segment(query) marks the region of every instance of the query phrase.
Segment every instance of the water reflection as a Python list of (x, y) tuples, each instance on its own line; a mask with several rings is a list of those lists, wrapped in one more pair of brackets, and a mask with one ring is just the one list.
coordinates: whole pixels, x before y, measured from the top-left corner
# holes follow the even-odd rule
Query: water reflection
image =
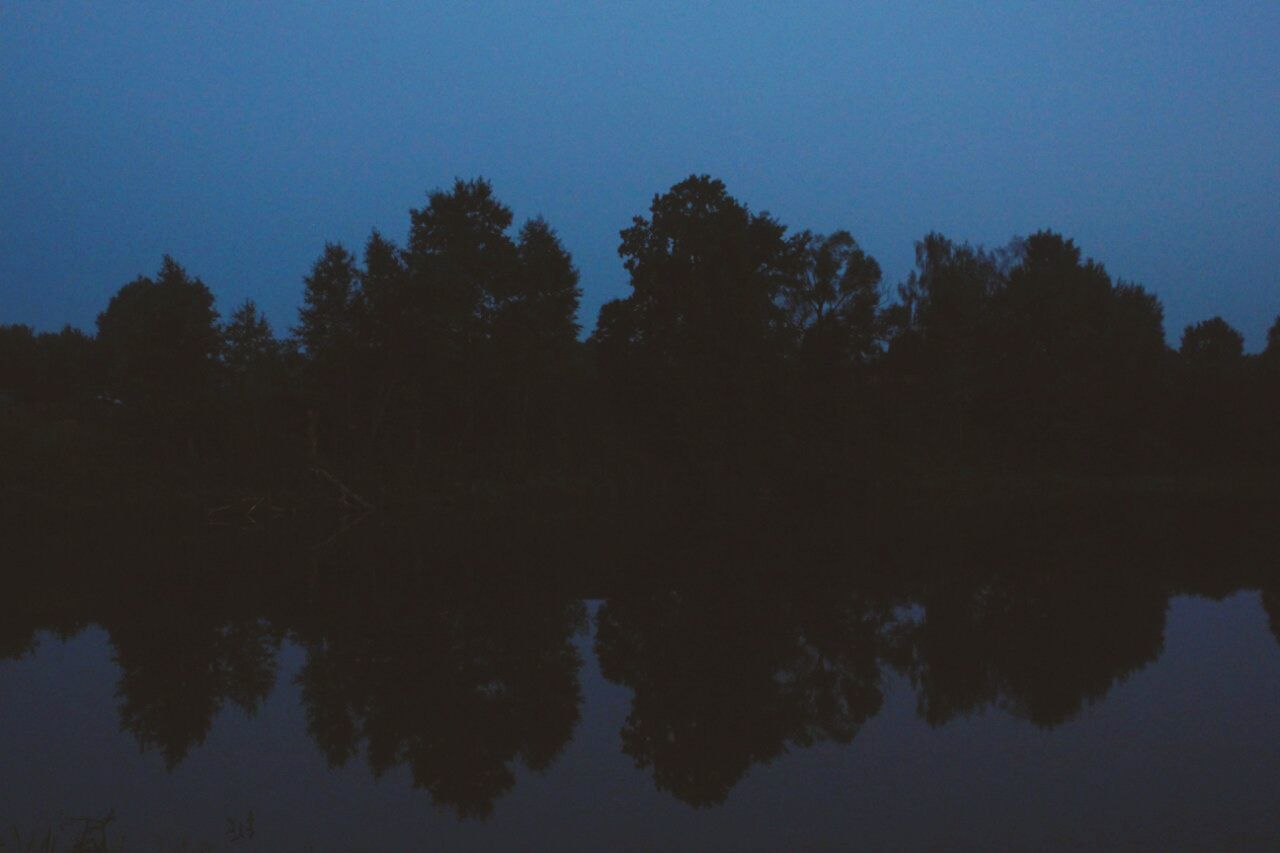
[(1262, 602), (1268, 616), (1270, 628), (1278, 643), (1280, 643), (1280, 584), (1263, 589), (1262, 594)]
[(721, 589), (691, 588), (612, 597), (599, 610), (595, 649), (605, 678), (631, 687), (635, 696), (621, 736), (624, 751), (641, 767), (651, 767), (658, 787), (697, 807), (719, 803), (753, 764), (769, 761), (791, 746), (807, 746), (824, 739), (848, 743), (881, 706), (879, 655), (882, 635), (889, 613), (883, 602), (867, 601), (855, 595), (809, 595), (792, 590), (777, 597), (758, 587)]
[(133, 733), (142, 749), (157, 748), (162, 754), (171, 770), (195, 747), (203, 743), (218, 712), (228, 701), (252, 715), (274, 685), (280, 636), (260, 620), (242, 620), (222, 625), (204, 620), (198, 609), (165, 609), (137, 618), (106, 623), (121, 673), (117, 689), (121, 728)]
[(1151, 582), (1122, 581), (1092, 573), (1062, 574), (1040, 572), (1023, 576), (1002, 577), (958, 586), (944, 585), (921, 596), (922, 616), (898, 625), (893, 640), (895, 665), (910, 677), (917, 689), (919, 714), (933, 726), (993, 706), (1043, 727), (1053, 727), (1074, 718), (1085, 705), (1099, 700), (1120, 680), (1157, 659), (1162, 649), (1167, 593)]
[(428, 791), (436, 803), (453, 807), (461, 816), (484, 816), (515, 781), (511, 766), (517, 759), (532, 770), (545, 769), (567, 744), (580, 714), (579, 659), (570, 639), (584, 625), (585, 610), (579, 601), (514, 597), (499, 590), (442, 588), (427, 583), (416, 589), (380, 590), (359, 599), (340, 601), (298, 634), (308, 653), (299, 681), (309, 731), (334, 767), (348, 762), (364, 742), (369, 766), (376, 776), (401, 763), (409, 767), (414, 785)]
[[(663, 791), (697, 808), (723, 803), (752, 768), (819, 742), (850, 743), (883, 707), (886, 677), (899, 672), (914, 686), (919, 717), (935, 726), (992, 708), (1047, 728), (1063, 725), (1162, 654), (1169, 596), (1182, 591), (1219, 596), (1240, 588), (1261, 588), (1272, 631), (1280, 642), (1280, 576), (1273, 561), (1275, 531), (1241, 542), (1244, 520), (1188, 526), (1181, 511), (1131, 509), (1123, 525), (1101, 526), (1093, 508), (1054, 515), (1054, 525), (997, 518), (964, 531), (902, 540), (899, 530), (863, 531), (860, 550), (849, 550), (847, 530), (809, 548), (823, 560), (781, 559), (782, 543), (744, 548), (703, 546), (645, 562), (637, 553), (598, 554), (575, 562), (560, 543), (554, 554), (527, 537), (495, 534), (491, 524), (373, 522), (329, 538), (294, 529), (244, 533), (202, 529), (142, 537), (103, 533), (27, 543), (31, 553), (54, 554), (43, 571), (18, 577), (0, 609), (0, 657), (27, 655), (41, 630), (69, 637), (89, 623), (103, 626), (115, 653), (119, 725), (173, 769), (203, 743), (226, 706), (253, 712), (277, 686), (277, 656), (286, 640), (306, 652), (296, 685), (310, 737), (334, 768), (362, 760), (376, 777), (400, 766), (432, 802), (463, 817), (484, 818), (516, 783), (520, 766), (536, 772), (552, 766), (574, 736), (584, 700), (578, 638), (593, 626), (595, 655), (604, 678), (631, 691), (618, 745)], [(591, 627), (583, 600), (602, 599)]]

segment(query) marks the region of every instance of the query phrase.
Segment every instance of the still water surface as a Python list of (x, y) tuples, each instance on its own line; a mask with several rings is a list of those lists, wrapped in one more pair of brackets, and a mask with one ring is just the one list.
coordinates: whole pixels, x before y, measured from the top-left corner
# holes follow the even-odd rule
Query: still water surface
[[(1280, 590), (1266, 573), (1203, 582), (1106, 565), (1066, 572), (1058, 556), (1033, 570), (998, 561), (986, 568), (911, 579), (765, 573), (738, 583), (661, 581), (616, 585), (603, 597), (575, 598), (562, 586), (480, 576), (338, 570), (323, 559), (289, 581), (285, 598), (255, 565), (210, 585), (206, 573), (143, 571), (86, 597), (60, 573), (33, 583), (9, 606), (0, 671), (0, 821), (25, 833), (77, 816), (113, 814), (129, 849), (176, 849), (183, 840), (233, 850), (846, 850), (1280, 850)], [(251, 812), (253, 837), (238, 839)]]

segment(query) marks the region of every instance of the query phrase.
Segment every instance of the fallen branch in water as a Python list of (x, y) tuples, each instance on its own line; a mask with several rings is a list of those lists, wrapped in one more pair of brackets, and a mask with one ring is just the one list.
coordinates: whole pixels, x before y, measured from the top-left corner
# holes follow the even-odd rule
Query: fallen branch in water
[(352, 490), (326, 470), (317, 466), (312, 468), (313, 473), (333, 486), (339, 492), (340, 502), (346, 509), (358, 509), (367, 512), (371, 511), (375, 508), (371, 503)]
[(309, 471), (325, 485), (318, 489), (307, 489), (302, 493), (250, 493), (232, 497), (225, 497), (216, 505), (206, 509), (206, 522), (212, 526), (257, 527), (260, 522), (286, 515), (294, 515), (309, 506), (313, 509), (336, 507), (344, 516), (353, 515), (361, 516), (374, 512), (375, 506), (328, 471), (318, 466), (312, 466)]

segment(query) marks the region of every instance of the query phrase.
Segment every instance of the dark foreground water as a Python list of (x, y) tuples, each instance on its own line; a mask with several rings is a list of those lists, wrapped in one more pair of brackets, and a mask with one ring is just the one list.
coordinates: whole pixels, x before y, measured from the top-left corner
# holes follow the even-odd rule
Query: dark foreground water
[(790, 564), (735, 555), (730, 572), (714, 564), (715, 546), (683, 562), (599, 573), (542, 571), (522, 560), (477, 564), (438, 544), (419, 550), (374, 525), (347, 544), (272, 545), (237, 531), (161, 545), (139, 538), (95, 552), (77, 544), (38, 570), (28, 563), (0, 615), (0, 850), (31, 849), (29, 840), (54, 827), (65, 850), (78, 830), (67, 818), (115, 815), (107, 836), (138, 849), (329, 850), (1280, 850), (1280, 594), (1268, 533), (1242, 547), (1240, 529), (1205, 536), (1128, 526), (1123, 536), (1093, 528), (931, 542), (932, 561), (893, 560), (910, 545), (863, 542), (875, 562), (827, 549)]

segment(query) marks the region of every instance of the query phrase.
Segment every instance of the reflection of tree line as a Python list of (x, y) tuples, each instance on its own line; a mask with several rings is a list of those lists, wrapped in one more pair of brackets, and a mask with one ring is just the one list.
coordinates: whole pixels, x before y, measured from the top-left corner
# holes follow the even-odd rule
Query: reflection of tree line
[[(306, 662), (297, 678), (309, 733), (334, 767), (363, 758), (376, 776), (399, 766), (437, 802), (465, 816), (484, 816), (516, 782), (518, 764), (536, 772), (550, 766), (572, 736), (582, 702), (576, 637), (586, 626), (586, 610), (572, 588), (547, 583), (512, 563), (463, 562), (377, 532), (280, 567), (250, 542), (241, 563), (229, 563), (230, 551), (183, 544), (184, 571), (117, 558), (90, 575), (79, 569), (55, 569), (43, 584), (31, 580), (2, 606), (0, 653), (13, 658), (30, 650), (40, 629), (70, 636), (91, 622), (108, 630), (119, 670), (120, 725), (173, 767), (205, 739), (219, 710), (233, 705), (253, 713), (277, 682), (276, 655), (285, 638), (305, 648)], [(1168, 596), (1182, 591), (1214, 594), (1257, 587), (1280, 641), (1280, 581), (1263, 571), (1218, 572), (1199, 589), (1192, 574), (1155, 573), (1103, 537), (1083, 548), (1047, 542), (1010, 547), (939, 574), (917, 573), (909, 580), (826, 572), (752, 573), (732, 581), (682, 565), (686, 581), (638, 579), (608, 595), (596, 614), (595, 651), (605, 678), (634, 691), (621, 734), (621, 748), (666, 791), (694, 806), (720, 803), (751, 768), (794, 748), (825, 742), (848, 743), (881, 708), (887, 674), (900, 672), (915, 686), (919, 715), (934, 726), (991, 707), (1048, 728), (1062, 724), (1160, 655)]]
[(463, 816), (487, 815), (495, 799), (513, 786), (515, 759), (534, 770), (546, 769), (568, 741), (579, 716), (578, 655), (571, 638), (585, 624), (583, 605), (571, 599), (504, 595), (501, 590), (471, 590), (456, 596), (446, 589), (421, 599), (363, 601), (355, 608), (339, 600), (320, 628), (300, 631), (297, 637), (307, 648), (307, 662), (299, 677), (310, 732), (334, 767), (344, 764), (364, 748), (370, 768), (376, 776), (398, 765), (408, 766), (415, 786), (427, 789), (436, 803), (452, 806)]
[(916, 685), (919, 714), (934, 726), (987, 707), (998, 707), (1045, 728), (1072, 720), (1086, 705), (1103, 698), (1114, 684), (1156, 659), (1161, 651), (1168, 593), (1154, 583), (1108, 583), (1106, 578), (1093, 573), (1084, 578), (1040, 575), (936, 589), (921, 600), (923, 615), (898, 626), (889, 646), (891, 659)]
[(881, 707), (880, 639), (890, 613), (883, 602), (865, 601), (858, 596), (776, 596), (761, 588), (745, 594), (717, 589), (688, 589), (621, 596), (606, 602), (598, 613), (596, 649), (606, 679), (632, 687), (635, 697), (621, 733), (623, 749), (642, 767), (651, 767), (658, 787), (695, 806), (719, 803), (753, 764), (768, 762), (791, 746), (806, 746), (829, 739), (846, 744)]

